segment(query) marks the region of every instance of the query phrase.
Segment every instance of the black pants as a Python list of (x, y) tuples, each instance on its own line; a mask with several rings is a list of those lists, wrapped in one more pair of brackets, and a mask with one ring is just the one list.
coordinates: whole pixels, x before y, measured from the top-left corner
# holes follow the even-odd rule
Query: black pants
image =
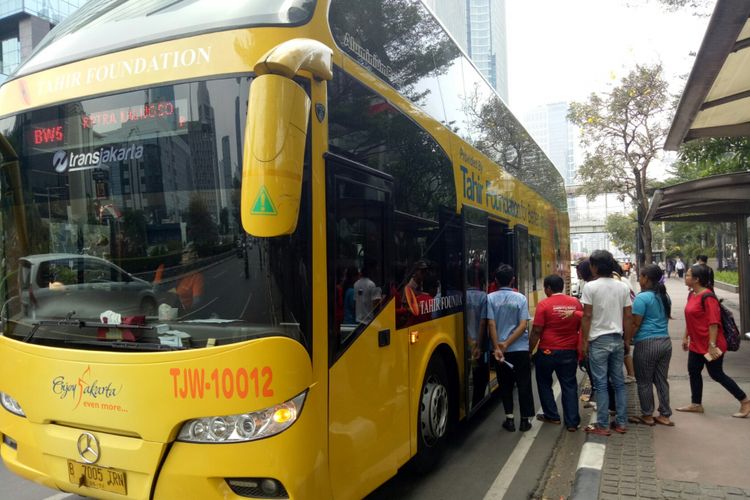
[(498, 363), (498, 376), (502, 401), (506, 414), (512, 414), (514, 410), (513, 389), (515, 384), (518, 388), (518, 394), (521, 416), (523, 418), (529, 418), (534, 416), (534, 407), (531, 377), (531, 368), (529, 351), (505, 352), (505, 360), (514, 366), (512, 369), (505, 363)]
[(702, 404), (703, 381), (701, 373), (705, 364), (709, 375), (714, 380), (718, 382), (739, 401), (743, 401), (746, 397), (745, 392), (738, 386), (734, 380), (724, 373), (723, 368), (724, 355), (716, 360), (708, 362), (703, 355), (690, 351), (688, 359), (688, 369), (691, 391), (691, 402), (694, 404)]

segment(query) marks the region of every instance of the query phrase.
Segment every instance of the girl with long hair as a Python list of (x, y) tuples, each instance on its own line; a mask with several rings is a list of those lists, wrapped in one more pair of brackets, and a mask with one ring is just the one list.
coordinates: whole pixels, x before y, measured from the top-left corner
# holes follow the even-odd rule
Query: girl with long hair
[[(672, 412), (669, 400), (668, 370), (672, 354), (672, 347), (668, 330), (668, 321), (671, 316), (671, 300), (662, 281), (664, 272), (658, 265), (650, 264), (640, 270), (638, 279), (641, 289), (633, 303), (633, 328), (634, 336), (632, 340), (634, 345), (633, 360), (642, 417), (637, 418), (638, 422), (651, 426), (658, 424), (669, 426), (674, 425), (670, 419)], [(658, 416), (654, 417), (654, 400), (653, 389), (655, 385), (659, 401)]]

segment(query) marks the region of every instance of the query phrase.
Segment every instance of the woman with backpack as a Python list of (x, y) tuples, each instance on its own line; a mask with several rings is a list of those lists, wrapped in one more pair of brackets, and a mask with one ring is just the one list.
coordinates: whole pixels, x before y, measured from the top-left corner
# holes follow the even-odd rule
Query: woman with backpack
[[(671, 300), (662, 281), (665, 272), (657, 265), (651, 263), (640, 270), (638, 279), (641, 289), (633, 303), (633, 360), (637, 384), (638, 394), (641, 410), (641, 417), (634, 417), (637, 422), (652, 426), (658, 424), (669, 426), (674, 425), (670, 418), (672, 412), (669, 399), (668, 371), (672, 353), (672, 346), (667, 326), (671, 315)], [(654, 398), (653, 391), (654, 385), (659, 399), (658, 416), (654, 417)]]
[(703, 383), (702, 378), (702, 370), (705, 365), (711, 378), (718, 382), (741, 403), (739, 412), (732, 414), (733, 417), (742, 418), (750, 416), (750, 399), (742, 389), (723, 370), (723, 355), (727, 349), (727, 343), (723, 333), (719, 300), (714, 296), (703, 297), (713, 292), (709, 289), (710, 279), (710, 271), (708, 266), (699, 264), (690, 267), (685, 276), (685, 284), (691, 289), (685, 309), (686, 331), (682, 342), (683, 350), (688, 351), (688, 369), (691, 391), (691, 404), (676, 409), (683, 412), (703, 413), (702, 398)]

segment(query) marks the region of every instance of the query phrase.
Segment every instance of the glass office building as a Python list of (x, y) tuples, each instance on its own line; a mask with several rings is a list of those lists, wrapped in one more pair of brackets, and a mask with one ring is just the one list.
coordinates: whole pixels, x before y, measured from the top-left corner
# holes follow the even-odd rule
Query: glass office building
[(84, 4), (86, 0), (0, 0), (0, 83), (25, 59), (30, 55), (33, 49), (51, 29), (79, 7)]

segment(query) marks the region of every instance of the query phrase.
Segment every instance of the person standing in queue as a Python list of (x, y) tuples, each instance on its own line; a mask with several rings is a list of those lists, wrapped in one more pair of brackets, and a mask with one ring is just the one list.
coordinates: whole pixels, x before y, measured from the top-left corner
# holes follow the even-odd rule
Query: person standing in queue
[(691, 290), (685, 309), (686, 329), (682, 344), (683, 350), (688, 351), (688, 370), (691, 392), (691, 404), (676, 409), (682, 412), (703, 413), (702, 399), (703, 389), (702, 371), (705, 365), (710, 377), (718, 382), (740, 402), (740, 410), (731, 416), (744, 419), (750, 415), (750, 399), (737, 383), (724, 372), (723, 367), (724, 354), (728, 348), (723, 332), (719, 300), (714, 296), (705, 296), (712, 293), (709, 288), (710, 278), (709, 267), (704, 265), (694, 265), (687, 270), (684, 282)]
[(614, 389), (616, 405), (616, 419), (612, 426), (617, 433), (627, 432), (627, 395), (625, 389), (623, 372), (624, 352), (632, 335), (632, 303), (630, 297), (630, 290), (627, 285), (613, 278), (614, 262), (612, 254), (605, 250), (595, 250), (589, 258), (592, 273), (598, 278), (585, 286), (581, 300), (583, 306), (582, 335), (582, 351), (589, 356), (590, 367), (597, 395), (597, 423), (585, 427), (587, 432), (609, 437), (609, 396), (607, 390), (608, 379)]
[(528, 325), (529, 316), (527, 299), (523, 294), (513, 291), (512, 286), (515, 276), (513, 268), (506, 264), (501, 264), (494, 275), (498, 290), (488, 295), (486, 316), (488, 329), (498, 367), (497, 367), (501, 396), (506, 414), (506, 419), (501, 426), (510, 432), (515, 431), (513, 392), (514, 385), (518, 387), (518, 395), (521, 417), (519, 430), (523, 432), (531, 429), (530, 419), (534, 414), (530, 367)]
[(544, 292), (547, 298), (537, 304), (529, 343), (532, 348), (539, 341), (535, 360), (537, 388), (543, 412), (537, 415), (538, 420), (549, 423), (560, 424), (560, 418), (552, 388), (552, 372), (556, 374), (561, 387), (562, 394), (561, 398), (565, 425), (568, 431), (574, 432), (579, 428), (580, 420), (577, 397), (577, 381), (576, 377), (580, 324), (581, 326), (582, 306), (578, 300), (563, 293), (565, 282), (559, 275), (549, 275), (543, 280)]

